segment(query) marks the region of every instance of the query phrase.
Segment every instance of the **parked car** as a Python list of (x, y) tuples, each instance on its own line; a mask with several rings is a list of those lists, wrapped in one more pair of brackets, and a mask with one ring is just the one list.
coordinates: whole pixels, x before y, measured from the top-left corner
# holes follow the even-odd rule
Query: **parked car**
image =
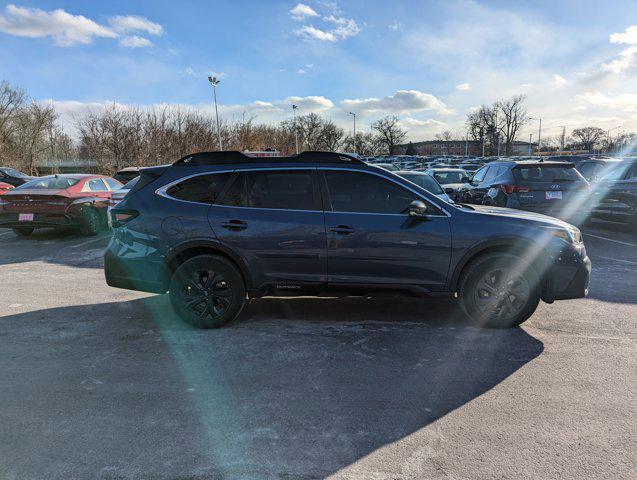
[(508, 209), (449, 205), (400, 176), (337, 153), (305, 152), (297, 155), (256, 161), (238, 152), (204, 152), (186, 156), (172, 165), (142, 169), (138, 183), (112, 211), (113, 233), (104, 257), (106, 282), (111, 286), (158, 293), (169, 292), (173, 306), (182, 319), (196, 327), (219, 327), (239, 316), (247, 296), (331, 294), (371, 295), (380, 292), (456, 297), (464, 313), (477, 324), (501, 327), (516, 325), (530, 317), (542, 298), (545, 302), (586, 296), (591, 266), (578, 228), (557, 219)]
[(136, 184), (139, 180), (139, 175), (117, 189), (112, 192), (107, 210), (107, 218), (109, 227), (112, 227), (110, 212), (110, 210), (122, 200)]
[(13, 185), (7, 183), (1, 182), (0, 183), (0, 195), (2, 195), (15, 188)]
[(620, 159), (607, 159), (591, 158), (589, 159), (582, 160), (574, 164), (576, 169), (589, 181), (596, 181), (620, 162)]
[(374, 166), (382, 168), (388, 171), (398, 171), (399, 169), (400, 168), (392, 163), (375, 163)]
[[(529, 161), (492, 162), (481, 184), (477, 184), (473, 192), (483, 189), (485, 192), (480, 202), (485, 205), (492, 205), (531, 211), (554, 216), (578, 223), (582, 222), (585, 218), (584, 207), (588, 200), (590, 185), (572, 165), (564, 161), (553, 162)], [(495, 177), (491, 177), (491, 169), (496, 169)]]
[(106, 223), (106, 211), (113, 190), (121, 187), (121, 183), (112, 178), (99, 175), (75, 174), (63, 174), (36, 178), (4, 194), (0, 199), (0, 227), (12, 228), (17, 235), (28, 236), (37, 228), (45, 227), (62, 228), (71, 227), (78, 228), (85, 235), (95, 235)]
[(468, 174), (472, 174), (483, 166), (482, 164), (474, 163), (469, 164), (463, 163), (456, 166), (466, 171)]
[(631, 224), (637, 226), (637, 159), (633, 158), (618, 162), (597, 182), (592, 185), (591, 205), (592, 205), (591, 217)]
[(0, 167), (0, 182), (6, 183), (14, 186), (15, 187), (19, 186), (34, 178), (23, 173), (15, 169), (8, 167)]
[(121, 183), (125, 184), (129, 182), (136, 177), (139, 176), (140, 167), (127, 167), (117, 171), (112, 177)]
[(433, 177), (437, 182), (441, 184), (444, 190), (453, 201), (460, 201), (464, 187), (470, 180), (470, 174), (463, 169), (452, 167), (431, 167), (424, 172)]
[(406, 179), (433, 194), (437, 197), (446, 202), (451, 202), (453, 201), (436, 180), (432, 176), (420, 171), (412, 171), (402, 170), (394, 172), (394, 173)]

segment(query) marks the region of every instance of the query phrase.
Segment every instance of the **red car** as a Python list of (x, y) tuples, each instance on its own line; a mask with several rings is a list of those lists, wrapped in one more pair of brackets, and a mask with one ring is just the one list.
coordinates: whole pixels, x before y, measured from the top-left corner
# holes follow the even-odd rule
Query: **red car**
[(14, 186), (10, 184), (2, 182), (0, 182), (0, 195), (2, 195), (10, 190), (14, 188)]
[(4, 194), (0, 199), (0, 227), (12, 228), (17, 235), (28, 236), (37, 228), (50, 227), (56, 228), (71, 227), (77, 228), (85, 235), (94, 235), (107, 225), (106, 211), (113, 191), (121, 188), (122, 184), (113, 178), (99, 175), (79, 174), (62, 174), (36, 178)]

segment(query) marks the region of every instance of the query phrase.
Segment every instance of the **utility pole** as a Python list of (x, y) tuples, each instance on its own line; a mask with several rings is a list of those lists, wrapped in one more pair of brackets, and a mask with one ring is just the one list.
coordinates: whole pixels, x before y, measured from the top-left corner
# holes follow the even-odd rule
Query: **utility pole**
[(610, 132), (621, 127), (619, 125), (615, 127), (608, 130), (607, 131), (607, 145), (608, 145), (607, 149), (607, 153), (610, 153), (611, 145), (611, 139)]
[(220, 81), (217, 77), (209, 76), (208, 79), (211, 84), (213, 88), (214, 101), (216, 121), (218, 142), (219, 150), (223, 151), (222, 143), (221, 139), (220, 130), (220, 125), (218, 113), (216, 93), (216, 88)]
[(348, 112), (350, 113), (348, 114), (353, 116), (353, 135), (354, 141), (355, 153), (358, 153), (358, 146), (356, 134), (356, 113), (352, 112)]
[(298, 136), (298, 131), (296, 119), (296, 110), (298, 106), (293, 104), (292, 106), (293, 112), (293, 124), (295, 139), (295, 151), (297, 155), (299, 153)]
[(532, 133), (530, 133), (529, 136), (529, 143), (528, 152), (529, 156), (531, 156), (532, 148)]
[(561, 144), (561, 151), (564, 151), (565, 147), (565, 126), (562, 126)]
[(467, 132), (465, 139), (465, 158), (468, 157), (468, 134)]
[(538, 145), (537, 150), (539, 155), (541, 148), (541, 133), (542, 119), (538, 117), (528, 117), (529, 120), (537, 120), (539, 121), (538, 140)]

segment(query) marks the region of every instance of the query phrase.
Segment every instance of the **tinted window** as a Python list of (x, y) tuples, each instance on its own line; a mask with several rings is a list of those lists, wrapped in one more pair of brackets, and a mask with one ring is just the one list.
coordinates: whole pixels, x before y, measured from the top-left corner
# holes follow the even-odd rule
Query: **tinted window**
[(447, 184), (462, 183), (462, 179), (466, 176), (466, 172), (456, 171), (434, 171), (433, 174), (434, 178), (442, 185)]
[(397, 214), (403, 213), (411, 201), (420, 198), (408, 190), (399, 186), (391, 181), (372, 174), (344, 171), (327, 170), (325, 173), (331, 204), (334, 211)]
[(632, 168), (631, 169), (625, 178), (627, 180), (632, 180), (637, 179), (637, 164), (633, 164)]
[(490, 166), (485, 176), (484, 177), (483, 181), (486, 182), (492, 181), (497, 176), (498, 172), (498, 167), (496, 166)]
[(219, 203), (219, 204), (223, 205), (239, 207), (243, 207), (247, 206), (246, 183), (246, 176), (245, 172), (240, 172), (234, 179), (226, 191)]
[(473, 181), (477, 182), (481, 182), (483, 180), (488, 169), (488, 167), (483, 167), (483, 168), (477, 171), (473, 178)]
[(582, 180), (581, 175), (572, 167), (550, 166), (539, 166), (530, 166), (518, 167), (514, 169), (516, 179), (526, 182), (544, 182), (571, 181)]
[(430, 192), (436, 195), (445, 193), (444, 192), (441, 187), (438, 183), (432, 176), (425, 174), (404, 174), (403, 177)]
[(220, 174), (201, 175), (189, 178), (170, 187), (166, 190), (166, 194), (172, 197), (180, 200), (210, 204), (214, 203), (217, 199), (223, 187), (233, 173), (218, 173)]
[(108, 189), (104, 182), (100, 179), (99, 178), (97, 179), (93, 179), (87, 182), (86, 186), (83, 191), (100, 192), (108, 191)]
[(122, 184), (113, 178), (106, 178), (102, 180), (104, 180), (108, 186), (110, 190), (116, 190), (122, 187)]
[(66, 189), (77, 184), (80, 180), (78, 178), (62, 177), (47, 177), (43, 178), (40, 178), (26, 182), (18, 188), (25, 189)]
[(275, 170), (265, 171), (251, 171), (247, 173), (248, 206), (259, 208), (290, 209), (301, 210), (313, 210), (317, 209), (314, 192), (312, 170)]
[(585, 177), (589, 177), (593, 175), (599, 170), (601, 166), (597, 166), (599, 165), (595, 163), (583, 163), (579, 168), (580, 173)]

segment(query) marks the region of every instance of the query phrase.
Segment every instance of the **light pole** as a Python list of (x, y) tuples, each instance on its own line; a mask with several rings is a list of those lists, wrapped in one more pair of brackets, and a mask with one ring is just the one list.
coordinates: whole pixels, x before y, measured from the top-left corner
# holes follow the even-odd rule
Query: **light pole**
[(353, 116), (353, 133), (354, 145), (355, 153), (358, 153), (358, 147), (356, 139), (356, 113), (352, 112), (348, 112), (350, 113), (348, 114)]
[(465, 140), (465, 158), (469, 157), (468, 156), (468, 133), (466, 133)]
[(208, 79), (211, 84), (213, 88), (213, 92), (216, 118), (217, 132), (219, 151), (223, 151), (222, 143), (221, 139), (220, 130), (220, 126), (218, 113), (216, 93), (216, 86), (220, 83), (220, 79), (214, 76), (209, 76)]
[(561, 126), (562, 130), (561, 141), (561, 151), (563, 152), (565, 148), (565, 130), (566, 126)]
[(542, 119), (538, 117), (528, 117), (530, 121), (531, 120), (537, 120), (539, 121), (538, 140), (538, 145), (537, 149), (539, 155), (540, 152), (541, 146), (541, 133)]
[(620, 125), (617, 126), (607, 130), (607, 143), (608, 145), (607, 149), (607, 153), (610, 153), (611, 143), (611, 139), (610, 132), (617, 129), (621, 127)]
[(294, 104), (292, 105), (293, 113), (293, 123), (294, 127), (295, 143), (295, 151), (297, 155), (299, 153), (298, 138), (298, 132), (296, 118), (296, 110), (298, 106)]
[(532, 148), (532, 133), (530, 133), (529, 136), (529, 143), (528, 152), (529, 156), (531, 156)]

